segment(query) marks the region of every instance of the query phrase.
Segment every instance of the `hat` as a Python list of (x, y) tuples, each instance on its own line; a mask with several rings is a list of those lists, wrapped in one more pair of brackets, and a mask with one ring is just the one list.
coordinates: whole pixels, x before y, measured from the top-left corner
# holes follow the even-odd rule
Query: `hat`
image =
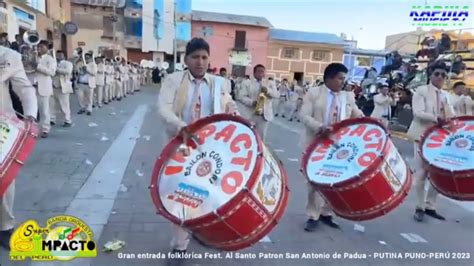
[(387, 82), (384, 81), (378, 84), (378, 88), (387, 87), (388, 89), (389, 85)]
[(397, 83), (396, 82), (395, 87), (400, 89), (404, 89), (404, 87), (403, 83)]

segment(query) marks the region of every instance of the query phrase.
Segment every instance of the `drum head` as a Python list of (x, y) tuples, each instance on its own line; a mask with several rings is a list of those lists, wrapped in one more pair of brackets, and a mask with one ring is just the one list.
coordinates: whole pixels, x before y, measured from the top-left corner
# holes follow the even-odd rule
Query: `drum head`
[(184, 157), (178, 149), (181, 142), (178, 138), (173, 139), (164, 149), (161, 156), (169, 158), (160, 165), (158, 184), (158, 197), (164, 209), (170, 214), (181, 221), (185, 221), (198, 218), (211, 213), (230, 201), (247, 186), (249, 181), (254, 174), (254, 170), (258, 160), (258, 154), (262, 149), (259, 138), (247, 122), (238, 117), (229, 115), (216, 115), (198, 121), (189, 127), (191, 131), (197, 138), (199, 143), (192, 148), (190, 156)]
[(15, 144), (17, 140), (18, 140), (21, 133), (20, 129), (13, 124), (9, 124), (7, 119), (1, 116), (0, 121), (0, 166), (2, 166), (2, 169), (5, 164), (6, 164), (8, 156), (13, 150)]
[(379, 122), (369, 118), (361, 118), (345, 120), (334, 126), (334, 131), (328, 139), (316, 139), (314, 143), (310, 145), (303, 160), (303, 168), (309, 181), (316, 184), (325, 185), (331, 185), (351, 180), (372, 166), (382, 153), (386, 145), (388, 136), (384, 127)]
[(453, 126), (444, 128), (435, 127), (428, 130), (422, 142), (421, 153), (425, 162), (432, 166), (449, 171), (466, 171), (474, 169), (474, 121), (472, 117), (468, 118), (461, 118), (453, 120)]

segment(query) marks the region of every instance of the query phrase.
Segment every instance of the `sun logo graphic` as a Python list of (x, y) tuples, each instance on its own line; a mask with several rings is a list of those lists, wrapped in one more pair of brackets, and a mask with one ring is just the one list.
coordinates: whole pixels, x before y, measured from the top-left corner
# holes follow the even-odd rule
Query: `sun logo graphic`
[(35, 220), (28, 220), (17, 228), (13, 234), (10, 243), (10, 260), (24, 260), (29, 257), (34, 261), (52, 261), (54, 260), (67, 261), (77, 258), (91, 258), (97, 256), (96, 244), (93, 240), (93, 233), (89, 226), (84, 221), (72, 216), (56, 216), (47, 220), (46, 227), (41, 228)]

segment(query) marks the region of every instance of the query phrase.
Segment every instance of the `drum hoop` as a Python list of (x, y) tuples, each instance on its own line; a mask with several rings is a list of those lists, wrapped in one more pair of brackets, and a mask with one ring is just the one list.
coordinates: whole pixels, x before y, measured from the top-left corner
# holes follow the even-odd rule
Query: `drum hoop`
[(0, 118), (1, 117), (11, 124), (13, 124), (18, 127), (22, 126), (24, 128), (20, 132), (19, 137), (15, 141), (12, 148), (6, 156), (5, 162), (1, 165), (3, 169), (0, 173), (1, 178), (0, 181), (0, 185), (4, 183), (4, 187), (0, 189), (0, 196), (4, 193), (15, 178), (17, 176), (9, 175), (8, 177), (7, 173), (13, 163), (16, 161), (21, 164), (25, 163), (16, 159), (20, 153), (20, 146), (25, 143), (29, 135), (34, 136), (32, 137), (37, 138), (38, 134), (38, 128), (31, 123), (26, 123), (22, 121), (15, 117), (4, 114), (0, 114)]
[(470, 201), (474, 200), (474, 193), (454, 193), (441, 188), (434, 182), (430, 179), (432, 185), (439, 193), (452, 199), (463, 201)]
[[(468, 176), (473, 174), (473, 170), (465, 170), (453, 171), (445, 169), (442, 168), (430, 163), (424, 156), (423, 153), (423, 145), (425, 141), (428, 137), (434, 130), (439, 129), (440, 126), (435, 124), (427, 129), (422, 135), (420, 140), (418, 144), (419, 154), (419, 155), (422, 160), (424, 167), (430, 172), (434, 172), (446, 174), (447, 173), (455, 173), (458, 175), (464, 176)], [(467, 121), (474, 121), (474, 116), (460, 116), (452, 119), (452, 120)], [(449, 124), (449, 122), (444, 122), (441, 126), (441, 127)]]
[[(250, 177), (242, 190), (238, 193), (226, 203), (215, 210), (217, 212), (231, 204), (233, 199), (239, 196), (254, 185), (257, 179), (252, 177), (257, 177), (262, 169), (263, 159), (263, 149), (262, 140), (256, 130), (254, 125), (244, 118), (236, 115), (226, 114), (215, 114), (199, 120), (186, 127), (192, 133), (211, 123), (223, 121), (231, 121), (243, 124), (251, 129), (255, 136), (257, 141), (257, 155), (255, 165)], [(213, 216), (215, 212), (212, 212), (196, 218), (183, 221), (177, 218), (166, 210), (158, 194), (160, 174), (165, 163), (169, 158), (164, 158), (161, 154), (171, 154), (178, 145), (182, 143), (182, 138), (177, 134), (163, 149), (155, 164), (151, 179), (150, 190), (152, 200), (159, 214), (160, 214), (172, 221), (173, 223), (183, 225), (198, 222), (203, 219), (207, 219)]]
[[(308, 182), (316, 187), (325, 188), (341, 188), (343, 189), (349, 185), (355, 183), (354, 187), (360, 186), (361, 183), (365, 183), (365, 181), (372, 178), (375, 171), (382, 162), (384, 157), (387, 152), (388, 146), (389, 141), (386, 141), (383, 146), (380, 156), (378, 156), (370, 166), (363, 170), (358, 174), (349, 179), (343, 181), (330, 184), (323, 184), (317, 183), (313, 181), (309, 178), (306, 170), (311, 152), (321, 142), (327, 138), (316, 138), (308, 147), (303, 154), (301, 162), (301, 171)], [(384, 130), (387, 137), (387, 140), (390, 139), (390, 135), (387, 129), (384, 124), (377, 120), (373, 118), (367, 117), (358, 118), (348, 119), (342, 121), (334, 125), (331, 133), (336, 132), (340, 129), (344, 127), (356, 124), (360, 124), (364, 123), (369, 124), (374, 124), (381, 127)]]

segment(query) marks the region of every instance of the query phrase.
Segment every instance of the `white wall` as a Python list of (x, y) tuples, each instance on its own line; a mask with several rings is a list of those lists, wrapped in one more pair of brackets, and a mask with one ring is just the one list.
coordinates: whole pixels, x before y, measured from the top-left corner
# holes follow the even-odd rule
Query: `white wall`
[(174, 20), (174, 1), (165, 0), (164, 3), (164, 13), (162, 17), (163, 21), (160, 21), (160, 23), (164, 23), (164, 31), (163, 38), (159, 41), (158, 46), (158, 50), (164, 52), (168, 54), (173, 54), (173, 40), (175, 35)]

